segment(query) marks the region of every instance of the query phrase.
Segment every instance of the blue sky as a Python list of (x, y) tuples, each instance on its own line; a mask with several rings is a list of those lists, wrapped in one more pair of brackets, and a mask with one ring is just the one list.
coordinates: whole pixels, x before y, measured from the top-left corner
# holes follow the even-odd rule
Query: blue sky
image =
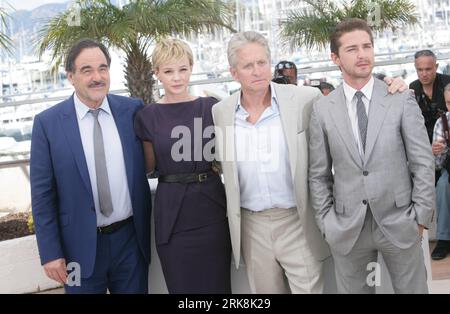
[(69, 1), (70, 0), (4, 0), (0, 0), (0, 5), (3, 1), (8, 3), (17, 10), (22, 10), (24, 9), (28, 10), (33, 9), (41, 5), (51, 3), (61, 3)]

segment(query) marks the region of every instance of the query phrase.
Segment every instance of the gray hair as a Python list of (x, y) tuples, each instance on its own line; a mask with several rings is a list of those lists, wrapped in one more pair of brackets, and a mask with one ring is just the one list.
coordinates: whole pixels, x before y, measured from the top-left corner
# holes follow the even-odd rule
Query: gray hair
[(228, 60), (230, 67), (235, 68), (237, 64), (237, 51), (247, 44), (255, 43), (261, 45), (266, 51), (267, 56), (270, 63), (271, 54), (269, 46), (267, 41), (265, 37), (259, 33), (254, 31), (245, 31), (247, 32), (242, 32), (234, 34), (230, 40), (228, 44), (227, 54)]
[(450, 90), (450, 83), (448, 83), (444, 88), (444, 92), (449, 92)]
[(437, 60), (436, 56), (431, 50), (425, 49), (427, 50), (421, 50), (416, 52), (414, 56), (414, 59), (418, 59), (419, 57), (426, 56), (431, 56), (434, 60), (435, 61)]

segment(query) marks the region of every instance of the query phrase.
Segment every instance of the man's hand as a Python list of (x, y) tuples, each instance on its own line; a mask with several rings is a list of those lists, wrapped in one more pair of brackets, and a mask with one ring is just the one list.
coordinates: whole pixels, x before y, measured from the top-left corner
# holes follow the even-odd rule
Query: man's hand
[(402, 92), (409, 88), (408, 87), (408, 86), (402, 78), (400, 77), (393, 78), (385, 76), (384, 81), (388, 86), (388, 92), (392, 94), (396, 93), (397, 92)]
[(432, 144), (432, 151), (433, 155), (437, 156), (438, 155), (442, 155), (440, 154), (444, 153), (446, 146), (444, 142), (437, 140), (439, 141), (434, 141)]
[(419, 224), (418, 226), (419, 228), (419, 234), (420, 238), (422, 238), (424, 229), (424, 226)]
[(215, 160), (213, 160), (211, 168), (214, 173), (219, 176), (222, 174), (222, 170), (221, 163)]
[(49, 278), (58, 282), (62, 284), (66, 284), (67, 278), (67, 271), (65, 259), (61, 258), (60, 259), (54, 260), (47, 263), (43, 265), (45, 273)]

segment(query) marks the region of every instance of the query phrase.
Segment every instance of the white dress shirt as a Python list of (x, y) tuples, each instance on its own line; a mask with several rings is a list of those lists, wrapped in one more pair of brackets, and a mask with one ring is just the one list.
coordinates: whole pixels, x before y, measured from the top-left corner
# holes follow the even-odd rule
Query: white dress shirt
[(296, 206), (294, 191), (290, 169), (288, 149), (281, 121), (278, 104), (274, 89), (271, 84), (271, 106), (267, 107), (257, 122), (253, 125), (246, 120), (249, 114), (240, 103), (240, 97), (236, 106), (235, 129), (235, 135), (237, 166), (239, 179), (241, 207), (254, 211), (260, 211), (272, 208), (291, 208)]
[(113, 213), (108, 217), (104, 216), (100, 211), (96, 177), (93, 136), (94, 123), (94, 119), (93, 115), (89, 113), (90, 108), (83, 103), (74, 92), (75, 107), (80, 133), (81, 139), (90, 179), (95, 206), (97, 217), (97, 226), (105, 226), (118, 221), (126, 219), (132, 215), (132, 208), (121, 141), (107, 98), (104, 98), (98, 118), (102, 131), (108, 176), (113, 206)]
[[(364, 152), (361, 141), (358, 123), (357, 108), (357, 97), (355, 97), (355, 92), (359, 91), (349, 86), (344, 80), (343, 85), (344, 94), (346, 99), (346, 103), (353, 133), (360, 156), (364, 156)], [(365, 95), (361, 98), (365, 106), (367, 117), (368, 117), (370, 103), (372, 95), (374, 83), (374, 79), (372, 76), (368, 83), (359, 90)]]

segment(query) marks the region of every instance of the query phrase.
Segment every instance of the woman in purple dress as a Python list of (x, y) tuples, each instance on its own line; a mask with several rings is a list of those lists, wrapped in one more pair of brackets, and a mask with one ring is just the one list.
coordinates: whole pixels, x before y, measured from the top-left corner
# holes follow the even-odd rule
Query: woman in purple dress
[(136, 115), (135, 130), (143, 144), (146, 160), (147, 172), (158, 171), (159, 175), (154, 210), (156, 245), (169, 293), (231, 293), (230, 273), (231, 248), (226, 209), (226, 201), (224, 188), (220, 178), (212, 169), (214, 143), (213, 124), (211, 108), (218, 101), (213, 98), (196, 97), (189, 94), (188, 83), (192, 72), (193, 60), (192, 51), (186, 43), (176, 39), (166, 39), (157, 44), (152, 55), (152, 61), (156, 76), (163, 86), (166, 95), (159, 101), (146, 106)]

